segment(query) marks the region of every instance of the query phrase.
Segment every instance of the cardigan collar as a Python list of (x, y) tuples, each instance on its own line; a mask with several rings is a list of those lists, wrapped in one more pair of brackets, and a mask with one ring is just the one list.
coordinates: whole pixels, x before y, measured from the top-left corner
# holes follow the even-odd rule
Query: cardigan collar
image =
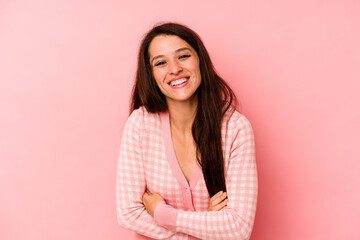
[(173, 145), (173, 141), (172, 141), (170, 125), (169, 117), (169, 113), (167, 112), (161, 112), (160, 114), (162, 130), (163, 138), (166, 151), (166, 157), (169, 163), (173, 173), (178, 182), (181, 187), (187, 188), (194, 189), (196, 185), (201, 178), (203, 178), (202, 169), (199, 163), (197, 161), (197, 163), (190, 178), (188, 182), (181, 169), (178, 162)]

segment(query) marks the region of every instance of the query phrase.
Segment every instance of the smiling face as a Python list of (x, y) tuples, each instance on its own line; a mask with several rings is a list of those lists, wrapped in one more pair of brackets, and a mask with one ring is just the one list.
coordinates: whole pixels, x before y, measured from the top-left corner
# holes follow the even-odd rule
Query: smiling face
[(159, 35), (152, 40), (149, 46), (148, 52), (150, 57), (149, 59), (153, 75), (158, 86), (161, 91), (165, 96), (168, 104), (172, 101), (190, 101), (196, 99), (195, 93), (201, 83), (201, 75), (199, 65), (199, 59), (196, 52), (187, 42), (175, 35)]

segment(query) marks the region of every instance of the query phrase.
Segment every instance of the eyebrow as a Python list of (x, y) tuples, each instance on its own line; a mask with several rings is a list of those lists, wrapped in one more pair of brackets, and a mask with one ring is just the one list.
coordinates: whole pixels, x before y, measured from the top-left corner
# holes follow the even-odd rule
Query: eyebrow
[[(186, 50), (190, 50), (188, 51), (192, 52), (190, 48), (184, 47), (182, 48), (180, 48), (175, 51), (175, 53), (176, 53)], [(158, 55), (154, 57), (151, 61), (151, 64), (155, 59), (159, 58), (164, 57), (164, 55)]]

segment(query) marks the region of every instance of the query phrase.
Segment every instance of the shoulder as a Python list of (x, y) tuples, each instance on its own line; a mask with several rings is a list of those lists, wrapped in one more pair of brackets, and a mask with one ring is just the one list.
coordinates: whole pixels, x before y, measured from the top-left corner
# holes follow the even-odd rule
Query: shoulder
[(146, 110), (147, 109), (143, 106), (142, 106), (137, 109), (133, 110), (128, 119), (128, 121), (135, 121), (139, 122), (140, 121), (149, 119), (154, 118), (155, 118), (159, 115), (156, 113), (152, 113)]
[(222, 136), (226, 142), (232, 146), (233, 146), (233, 144), (237, 143), (241, 145), (246, 142), (248, 141), (253, 142), (254, 140), (254, 134), (252, 126), (250, 122), (245, 115), (239, 112), (236, 109), (232, 108), (225, 113), (223, 120), (222, 127)]
[(153, 126), (158, 124), (160, 121), (159, 113), (152, 113), (146, 110), (147, 109), (143, 106), (142, 106), (137, 109), (133, 110), (133, 111), (128, 118), (126, 124), (126, 126), (139, 129), (155, 127)]
[(223, 125), (225, 125), (229, 130), (238, 131), (244, 130), (253, 132), (252, 131), (252, 127), (250, 122), (245, 115), (244, 115), (236, 110), (235, 108), (231, 107), (230, 107), (225, 114), (223, 120)]
[(228, 121), (223, 124), (222, 133), (225, 149), (225, 155), (229, 157), (229, 161), (236, 162), (242, 162), (242, 157), (247, 156), (245, 161), (251, 161), (255, 159), (254, 155), (255, 153), (255, 139), (253, 130), (252, 126), (246, 116), (235, 109), (231, 111), (227, 112), (223, 119)]

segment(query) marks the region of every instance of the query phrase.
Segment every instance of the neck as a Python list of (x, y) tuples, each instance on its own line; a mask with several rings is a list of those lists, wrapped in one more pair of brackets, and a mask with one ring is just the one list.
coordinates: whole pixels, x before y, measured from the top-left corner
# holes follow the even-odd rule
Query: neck
[(169, 110), (170, 124), (171, 128), (174, 130), (180, 131), (184, 133), (188, 132), (192, 130), (192, 125), (196, 115), (197, 107), (197, 96), (194, 96), (193, 98), (183, 102), (167, 100), (168, 110)]

